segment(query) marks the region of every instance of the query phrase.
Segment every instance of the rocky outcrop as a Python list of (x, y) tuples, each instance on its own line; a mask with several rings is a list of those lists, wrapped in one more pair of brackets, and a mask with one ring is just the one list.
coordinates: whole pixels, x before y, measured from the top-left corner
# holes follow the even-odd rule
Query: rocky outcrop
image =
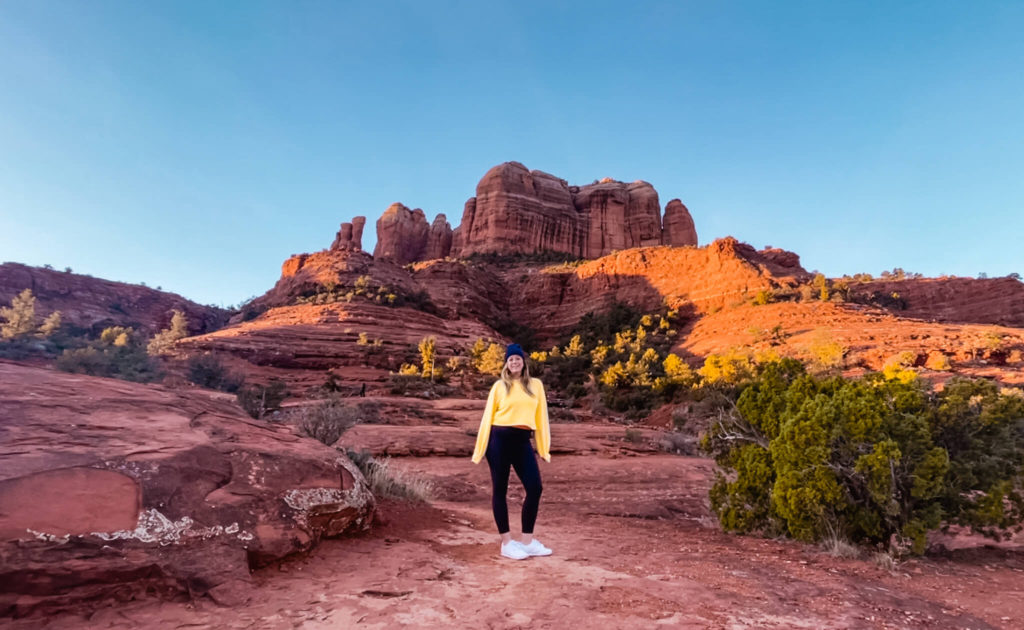
[(444, 214), (438, 214), (431, 226), (428, 234), (426, 248), (423, 260), (431, 260), (444, 258), (449, 255), (452, 247), (453, 231)]
[(482, 252), (504, 254), (549, 251), (566, 251), (578, 249), (581, 241), (579, 220), (567, 182), (546, 173), (528, 170), (522, 164), (510, 162), (492, 168), (478, 183), (474, 203), (467, 203), (460, 228), (459, 249), (452, 254), (461, 257)]
[(475, 196), (466, 201), (460, 225), (453, 232), (442, 214), (428, 228), (421, 210), (410, 211), (399, 203), (389, 207), (378, 222), (378, 243), (373, 255), (402, 264), (451, 256), (464, 257), (482, 253), (505, 255), (552, 252), (591, 259), (624, 249), (662, 245), (697, 245), (696, 232), (688, 210), (676, 199), (667, 207), (664, 230), (658, 193), (651, 184), (641, 181), (626, 183), (607, 178), (585, 186), (570, 186), (567, 181), (540, 171), (531, 171), (518, 162), (507, 162), (491, 168), (478, 183)]
[(518, 162), (508, 162), (492, 168), (478, 183), (476, 196), (468, 201), (452, 247), (452, 255), (463, 257), (478, 253), (514, 254), (523, 253), (556, 252), (584, 258), (596, 258), (623, 249), (669, 244), (676, 245), (695, 245), (697, 241), (692, 219), (681, 202), (671, 207), (669, 231), (663, 230), (660, 204), (657, 192), (649, 183), (641, 181), (627, 183), (605, 179), (586, 186), (569, 186), (566, 181), (540, 171), (531, 171)]
[(686, 206), (678, 199), (670, 200), (665, 208), (663, 236), (663, 244), (671, 246), (694, 246), (698, 244), (697, 236), (693, 220)]
[(351, 251), (361, 251), (362, 247), (361, 240), (366, 218), (362, 216), (353, 217), (352, 223), (346, 222), (342, 223), (334, 241), (329, 249), (332, 251), (344, 250)]
[(337, 451), (310, 439), (296, 436), (290, 427), (252, 421), (234, 404), (193, 393), (0, 362), (0, 398), (3, 402), (3, 452), (0, 456), (0, 615), (22, 615), (37, 609), (51, 610), (86, 600), (115, 596), (124, 599), (148, 593), (201, 595), (249, 578), (250, 569), (311, 548), (322, 538), (368, 528), (375, 502), (359, 470)]
[(110, 281), (89, 276), (14, 263), (5, 263), (0, 266), (0, 305), (8, 305), (12, 299), (25, 289), (31, 289), (36, 299), (36, 313), (40, 320), (54, 311), (61, 311), (63, 322), (98, 333), (103, 328), (111, 326), (130, 326), (146, 335), (154, 333), (166, 327), (169, 323), (173, 310), (180, 310), (187, 316), (190, 333), (200, 333), (216, 329), (226, 323), (229, 314), (223, 309), (197, 304), (179, 295), (140, 285)]
[(373, 255), (377, 258), (403, 264), (423, 260), (426, 251), (430, 226), (426, 220), (424, 212), (420, 209), (411, 210), (400, 203), (393, 203), (376, 222), (377, 242)]

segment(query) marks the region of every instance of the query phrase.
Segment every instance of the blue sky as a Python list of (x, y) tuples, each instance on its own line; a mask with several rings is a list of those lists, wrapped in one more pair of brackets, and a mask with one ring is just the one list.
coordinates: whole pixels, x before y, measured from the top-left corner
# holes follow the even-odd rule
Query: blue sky
[(797, 251), (806, 267), (834, 275), (899, 267), (928, 275), (1024, 272), (1024, 2), (366, 2), (75, 2), (4, 0), (0, 13), (0, 260), (48, 265), (117, 280), (158, 285), (204, 303), (231, 304), (271, 288), (286, 256), (329, 246), (340, 222), (361, 214), (369, 218), (363, 248), (373, 250), (375, 218), (395, 200), (458, 223), (464, 202), (488, 167), (513, 159), (581, 185), (603, 177), (652, 182), (664, 203), (678, 196), (691, 209), (702, 245), (722, 235)]

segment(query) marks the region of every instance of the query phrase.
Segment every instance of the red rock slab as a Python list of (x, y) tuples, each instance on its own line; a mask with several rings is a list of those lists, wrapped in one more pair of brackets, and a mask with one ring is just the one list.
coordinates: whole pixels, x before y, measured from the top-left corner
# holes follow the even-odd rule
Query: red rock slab
[(226, 582), (248, 579), (250, 569), (314, 547), (321, 539), (368, 528), (375, 502), (359, 470), (342, 454), (311, 439), (298, 437), (290, 428), (251, 420), (233, 403), (201, 393), (65, 373), (0, 361), (0, 615), (22, 615), (35, 610), (55, 610), (106, 597), (130, 598), (152, 593), (167, 597), (202, 594)]

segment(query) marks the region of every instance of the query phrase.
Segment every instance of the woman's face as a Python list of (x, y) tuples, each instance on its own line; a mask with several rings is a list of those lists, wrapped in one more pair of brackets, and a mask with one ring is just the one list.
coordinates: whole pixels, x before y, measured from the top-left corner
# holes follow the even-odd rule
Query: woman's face
[(511, 374), (516, 375), (520, 374), (522, 372), (524, 365), (524, 361), (522, 357), (518, 355), (511, 355), (508, 360), (506, 364)]

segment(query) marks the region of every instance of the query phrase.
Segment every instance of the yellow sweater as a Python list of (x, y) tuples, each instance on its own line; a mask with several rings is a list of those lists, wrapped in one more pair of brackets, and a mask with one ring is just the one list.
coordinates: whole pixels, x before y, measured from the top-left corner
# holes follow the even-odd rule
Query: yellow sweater
[(523, 425), (535, 430), (536, 450), (542, 458), (550, 463), (550, 431), (545, 393), (543, 385), (539, 379), (532, 377), (530, 383), (533, 396), (527, 393), (518, 381), (514, 381), (511, 390), (507, 392), (504, 384), (499, 379), (491, 388), (482, 418), (472, 459), (473, 463), (478, 463), (484, 458), (488, 443), (491, 426), (508, 426)]

